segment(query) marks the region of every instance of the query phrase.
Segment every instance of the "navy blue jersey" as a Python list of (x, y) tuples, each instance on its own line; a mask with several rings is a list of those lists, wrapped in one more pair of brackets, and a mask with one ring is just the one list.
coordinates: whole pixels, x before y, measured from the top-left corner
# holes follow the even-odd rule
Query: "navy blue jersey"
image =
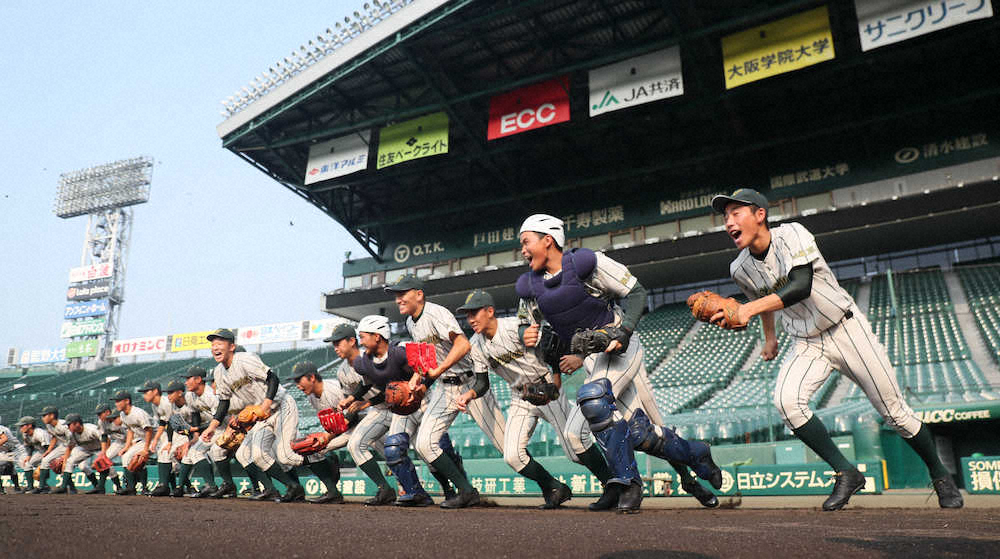
[(408, 382), (414, 374), (407, 362), (405, 348), (397, 345), (389, 346), (386, 358), (383, 362), (377, 364), (367, 352), (360, 355), (352, 361), (352, 365), (356, 372), (364, 378), (366, 384), (384, 390), (387, 384), (394, 381)]

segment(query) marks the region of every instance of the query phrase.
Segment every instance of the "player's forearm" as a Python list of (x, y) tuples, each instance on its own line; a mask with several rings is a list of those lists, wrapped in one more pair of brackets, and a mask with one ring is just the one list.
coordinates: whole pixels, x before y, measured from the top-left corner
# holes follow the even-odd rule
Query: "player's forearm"
[(471, 349), (471, 345), (468, 340), (464, 335), (457, 335), (453, 340), (453, 344), (451, 349), (443, 361), (435, 371), (429, 371), (426, 376), (431, 379), (435, 379), (448, 370), (455, 364), (461, 360)]
[(771, 341), (776, 339), (775, 325), (775, 321), (773, 312), (765, 312), (760, 314), (761, 318), (764, 336), (766, 341)]
[(144, 439), (144, 446), (143, 450), (146, 452), (150, 452), (153, 437), (151, 429), (146, 429)]
[(630, 332), (634, 331), (646, 308), (647, 304), (647, 293), (644, 287), (637, 281), (634, 286), (627, 296), (620, 300), (620, 304), (623, 314), (621, 326)]
[(744, 305), (749, 314), (748, 318), (764, 313), (772, 312), (784, 308), (784, 304), (779, 296), (773, 293), (766, 296), (749, 302)]

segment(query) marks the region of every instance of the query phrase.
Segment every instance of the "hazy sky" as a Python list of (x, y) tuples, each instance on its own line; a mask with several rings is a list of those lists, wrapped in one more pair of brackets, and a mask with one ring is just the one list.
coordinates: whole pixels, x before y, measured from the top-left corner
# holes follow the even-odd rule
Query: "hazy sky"
[(222, 120), (220, 102), (279, 60), (362, 4), (362, 0), (258, 2), (28, 2), (5, 0), (0, 3), (0, 163), (5, 174), (0, 183), (0, 284), (3, 296), (0, 324), (0, 351), (63, 347), (59, 337), (70, 267), (79, 266), (87, 217), (60, 219), (52, 213), (59, 173), (141, 155), (155, 157), (150, 202), (136, 207), (120, 334), (124, 338), (321, 317), (320, 292), (342, 286), (341, 267), (344, 251), (364, 252), (340, 225), (222, 147), (214, 127)]

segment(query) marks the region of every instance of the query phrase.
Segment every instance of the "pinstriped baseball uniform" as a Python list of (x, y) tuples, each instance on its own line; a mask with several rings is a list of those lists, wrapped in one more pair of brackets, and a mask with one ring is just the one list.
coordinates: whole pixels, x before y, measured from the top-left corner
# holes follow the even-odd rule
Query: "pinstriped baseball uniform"
[[(129, 464), (134, 456), (141, 451), (142, 451), (145, 445), (145, 433), (146, 429), (153, 430), (153, 420), (145, 410), (133, 404), (128, 414), (122, 412), (121, 417), (123, 423), (129, 431), (133, 433), (132, 443), (121, 455), (122, 466)], [(154, 450), (150, 448), (150, 453)]]
[(57, 419), (55, 426), (44, 424), (45, 429), (57, 443), (53, 449), (43, 460), (41, 465), (43, 469), (47, 469), (51, 461), (63, 455), (69, 442), (71, 433), (63, 419)]
[[(440, 457), (443, 452), (438, 443), (458, 415), (458, 410), (452, 402), (474, 385), (472, 358), (467, 354), (436, 380), (437, 387), (429, 395), (429, 400), (416, 436), (415, 449), (428, 464)], [(408, 316), (406, 320), (407, 329), (415, 342), (429, 343), (435, 346), (438, 363), (442, 363), (452, 348), (451, 333), (464, 335), (454, 315), (443, 306), (426, 301), (419, 317)], [(483, 395), (470, 401), (467, 406), (470, 414), (497, 449), (503, 453), (505, 419), (492, 391), (488, 391)]]
[[(294, 401), (283, 386), (279, 386), (271, 406), (271, 415), (267, 420), (258, 422), (248, 433), (236, 454), (238, 460), (244, 467), (252, 461), (265, 471), (277, 461), (285, 471), (304, 462), (303, 457), (292, 450), (290, 444), (298, 435), (298, 410)], [(266, 398), (267, 390), (266, 380), (269, 368), (257, 355), (247, 352), (234, 353), (229, 369), (219, 362), (213, 374), (219, 400), (231, 400), (234, 395), (249, 404), (258, 404)]]
[[(372, 449), (383, 455), (383, 448), (382, 441), (391, 427), (394, 415), (383, 402), (366, 408), (360, 421), (352, 430), (347, 445), (348, 450), (356, 464), (362, 464), (374, 458)], [(345, 394), (353, 394), (365, 383), (363, 379), (345, 358), (338, 369), (338, 380)], [(412, 415), (418, 416), (417, 420), (412, 421), (406, 431), (411, 437), (415, 434), (423, 411), (419, 411)], [(369, 400), (380, 393), (378, 389), (373, 387), (363, 398)]]
[[(211, 385), (206, 384), (201, 395), (190, 391), (185, 391), (185, 400), (187, 406), (198, 411), (201, 415), (203, 427), (208, 425), (216, 412), (219, 400), (214, 389)], [(215, 436), (211, 443), (206, 443), (199, 438), (199, 450), (205, 452), (209, 458), (214, 462), (225, 460), (229, 452), (214, 443)], [(230, 399), (230, 413), (238, 406), (238, 401)], [(196, 457), (192, 457), (192, 464), (197, 463)], [(240, 404), (239, 408), (244, 407)]]
[(20, 440), (14, 435), (8, 427), (0, 425), (0, 435), (5, 435), (7, 439), (0, 447), (0, 464), (11, 463), (16, 466), (21, 466), (28, 458), (27, 450)]
[(796, 266), (811, 265), (813, 272), (812, 292), (806, 299), (779, 311), (784, 328), (794, 339), (794, 348), (784, 359), (776, 381), (774, 402), (786, 424), (793, 429), (803, 426), (813, 415), (808, 402), (835, 368), (860, 386), (878, 412), (906, 439), (914, 436), (922, 424), (904, 400), (898, 386), (895, 373), (886, 351), (872, 332), (871, 326), (854, 301), (840, 286), (818, 249), (813, 236), (801, 224), (789, 223), (771, 229), (771, 244), (763, 258), (756, 257), (745, 247), (730, 266), (731, 276), (746, 296), (755, 299), (768, 295), (786, 283), (789, 271)]
[(126, 428), (122, 422), (117, 411), (108, 416), (109, 421), (98, 420), (97, 427), (102, 436), (107, 436), (109, 445), (105, 455), (110, 459), (113, 459), (118, 456), (122, 448), (124, 447)]
[[(611, 383), (617, 409), (616, 413), (626, 420), (630, 419), (635, 409), (642, 408), (654, 426), (663, 426), (663, 420), (656, 405), (643, 361), (643, 350), (639, 336), (633, 335), (625, 352), (621, 354), (610, 353), (594, 353), (585, 357), (584, 366), (587, 376), (586, 381), (591, 382), (606, 377)], [(624, 298), (636, 285), (637, 279), (629, 272), (628, 268), (600, 252), (595, 252), (596, 264), (594, 273), (582, 283), (590, 295), (607, 301), (613, 308), (617, 325), (621, 320), (622, 311), (613, 302)], [(586, 447), (584, 441), (590, 437), (588, 424), (578, 406), (572, 406), (566, 426), (565, 434), (572, 448)], [(541, 313), (534, 299), (522, 299), (519, 310), (519, 317), (522, 324), (536, 324), (540, 321)], [(545, 280), (553, 276), (546, 272)]]
[(23, 435), (23, 442), (30, 455), (23, 469), (28, 470), (41, 466), (45, 469), (49, 469), (49, 464), (55, 457), (54, 453), (49, 453), (49, 455), (43, 457), (43, 453), (47, 450), (51, 440), (51, 435), (43, 428), (35, 427), (31, 436)]
[(565, 455), (575, 462), (579, 461), (577, 455), (585, 452), (593, 444), (588, 430), (580, 446), (574, 446), (565, 438), (564, 431), (570, 408), (564, 392), (560, 394), (559, 398), (543, 406), (536, 406), (522, 399), (521, 392), (525, 385), (538, 382), (554, 382), (554, 376), (533, 348), (527, 348), (520, 339), (519, 332), (520, 321), (517, 317), (497, 318), (497, 331), (491, 339), (483, 333), (477, 333), (470, 340), (474, 373), (483, 373), (492, 371), (503, 378), (511, 387), (512, 398), (504, 431), (504, 443), (503, 454), (506, 463), (517, 472), (522, 469), (531, 461), (527, 449), (539, 418), (543, 418), (555, 428)]
[(69, 456), (64, 465), (64, 472), (72, 472), (75, 467), (79, 465), (82, 472), (89, 475), (92, 471), (89, 459), (101, 451), (101, 439), (102, 435), (99, 429), (96, 425), (89, 423), (84, 423), (82, 433), (71, 433), (69, 445), (72, 449)]
[[(152, 408), (152, 416), (154, 423), (154, 437), (157, 428), (164, 425), (164, 429), (157, 442), (155, 451), (158, 463), (168, 464), (174, 462), (173, 454), (172, 450), (174, 441), (169, 437), (165, 426), (169, 423), (170, 417), (174, 414), (177, 409), (165, 394), (161, 394), (159, 404), (151, 404)], [(179, 435), (185, 440), (178, 444), (186, 443), (186, 437)]]
[[(345, 392), (337, 380), (328, 379), (324, 379), (322, 394), (319, 398), (312, 394), (307, 396), (308, 401), (317, 412), (330, 408), (337, 409), (340, 401), (346, 397)], [(323, 454), (342, 448), (346, 446), (356, 426), (350, 428), (346, 431), (332, 438), (324, 450), (313, 455), (322, 458)]]

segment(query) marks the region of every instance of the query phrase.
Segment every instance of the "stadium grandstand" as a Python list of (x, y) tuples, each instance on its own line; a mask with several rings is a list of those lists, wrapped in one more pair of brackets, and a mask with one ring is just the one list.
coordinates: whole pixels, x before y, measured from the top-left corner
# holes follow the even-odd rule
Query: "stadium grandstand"
[[(791, 459), (781, 450), (795, 442), (771, 404), (775, 376), (794, 339), (779, 331), (779, 358), (763, 362), (759, 320), (744, 331), (726, 331), (694, 321), (683, 300), (701, 288), (736, 294), (727, 272), (736, 251), (708, 202), (713, 195), (749, 185), (769, 195), (771, 223), (800, 222), (811, 231), (842, 284), (855, 298), (888, 350), (910, 404), (931, 424), (952, 467), (975, 452), (1000, 455), (1000, 443), (983, 438), (983, 426), (996, 429), (1000, 403), (1000, 231), (996, 224), (1000, 162), (1000, 75), (995, 70), (1000, 41), (996, 17), (972, 21), (882, 46), (852, 2), (790, 1), (706, 3), (568, 0), (404, 0), (381, 3), (311, 40), (224, 103), (226, 119), (216, 128), (223, 146), (342, 225), (368, 254), (343, 261), (343, 282), (324, 293), (322, 311), (351, 322), (371, 313), (388, 316), (399, 334), (401, 317), (383, 287), (408, 272), (423, 278), (428, 299), (455, 309), (471, 289), (486, 289), (506, 315), (518, 306), (513, 283), (524, 270), (516, 230), (525, 216), (544, 211), (567, 222), (567, 246), (600, 250), (628, 266), (649, 291), (648, 312), (638, 326), (648, 375), (661, 411), (682, 435), (712, 442), (719, 464), (817, 462), (800, 444)], [(0, 379), (0, 417), (5, 422), (49, 404), (88, 413), (113, 390), (176, 377), (191, 364), (213, 365), (194, 351), (191, 358), (121, 363), (91, 371), (9, 370)], [(876, 414), (856, 385), (834, 372), (812, 401), (820, 417), (854, 456), (886, 461), (889, 485), (921, 484), (916, 455), (875, 422)], [(807, 16), (823, 38), (796, 46), (800, 64), (758, 78), (739, 48), (744, 32)], [(449, 430), (470, 471), (500, 458), (472, 420), (463, 415)], [(260, 354), (286, 381), (293, 363), (310, 358), (325, 372), (339, 364), (331, 349), (315, 344)], [(529, 449), (534, 456), (562, 460), (553, 429), (541, 422)], [(295, 388), (304, 433), (317, 427), (315, 414)], [(490, 378), (502, 407), (511, 401), (505, 382)], [(569, 397), (584, 382), (579, 371), (564, 380)], [(964, 421), (954, 410), (988, 410)]]

